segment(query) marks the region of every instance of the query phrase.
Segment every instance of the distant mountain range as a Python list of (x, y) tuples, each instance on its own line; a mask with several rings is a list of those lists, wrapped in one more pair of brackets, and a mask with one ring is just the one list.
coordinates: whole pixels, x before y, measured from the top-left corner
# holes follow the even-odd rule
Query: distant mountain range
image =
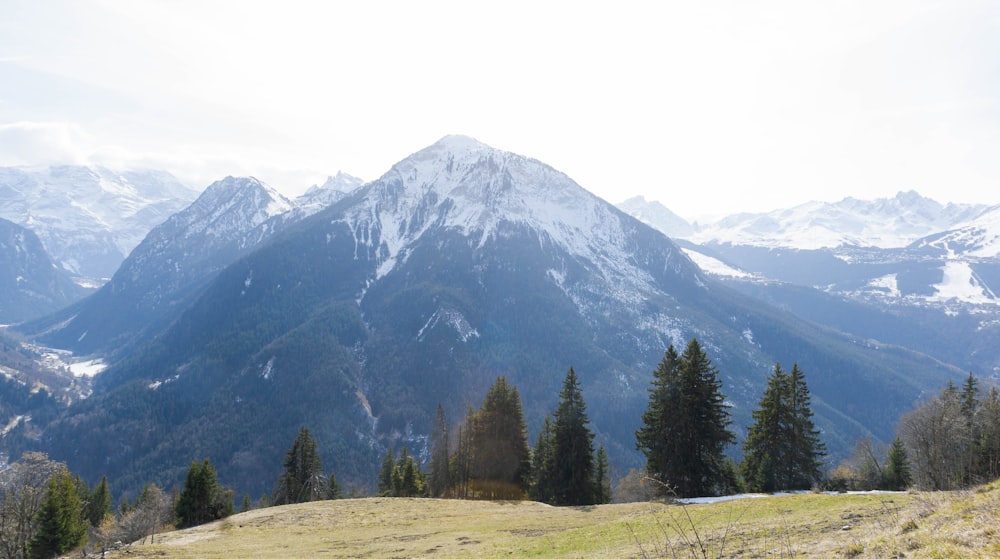
[(711, 223), (692, 224), (670, 211), (660, 201), (649, 201), (642, 197), (633, 198), (618, 205), (620, 209), (674, 238), (682, 239), (698, 244), (720, 244), (808, 250), (845, 247), (866, 248), (903, 248), (922, 238), (959, 228), (996, 209), (977, 204), (942, 204), (912, 191), (898, 193), (895, 197), (870, 200), (847, 198), (835, 203), (811, 202), (790, 208), (763, 213), (744, 213), (727, 216)]
[(0, 321), (17, 322), (54, 312), (83, 297), (88, 291), (73, 282), (68, 273), (55, 266), (36, 235), (31, 231), (0, 217)]
[(749, 282), (730, 286), (701, 270), (687, 254), (698, 246), (683, 245), (582, 189), (564, 174), (536, 160), (491, 148), (470, 138), (452, 136), (411, 155), (369, 184), (342, 175), (290, 202), (255, 179), (230, 177), (213, 184), (192, 204), (152, 230), (102, 289), (69, 309), (17, 328), (39, 342), (105, 359), (108, 368), (94, 378), (93, 395), (70, 406), (29, 436), (14, 427), (3, 440), (8, 449), (43, 448), (89, 478), (106, 474), (125, 488), (152, 481), (167, 487), (180, 480), (192, 460), (209, 456), (226, 482), (254, 495), (271, 489), (285, 448), (303, 424), (315, 434), (328, 465), (347, 483), (370, 484), (385, 448), (406, 446), (421, 456), (438, 402), (456, 422), (500, 374), (519, 388), (532, 434), (555, 405), (560, 383), (570, 365), (580, 374), (592, 424), (620, 472), (640, 463), (633, 436), (646, 402), (651, 373), (669, 343), (680, 346), (697, 336), (719, 369), (738, 432), (745, 428), (774, 362), (797, 363), (806, 371), (817, 421), (835, 458), (846, 454), (859, 437), (890, 438), (896, 419), (921, 397), (963, 371), (918, 351), (831, 330), (793, 315), (791, 305), (766, 302), (766, 295), (740, 293)]
[[(824, 325), (873, 340), (915, 349), (973, 372), (978, 376), (1000, 378), (1000, 206), (941, 204), (909, 191), (892, 198), (867, 201), (848, 199), (833, 204), (813, 203), (765, 214), (731, 216), (714, 223), (695, 227), (679, 241), (704, 270), (736, 289)], [(635, 216), (649, 217), (658, 206), (657, 202), (626, 206)], [(649, 222), (663, 230), (679, 231), (674, 220)]]
[(33, 231), (57, 265), (75, 275), (93, 278), (108, 278), (116, 271), (124, 259), (152, 227), (188, 205), (198, 194), (168, 173), (154, 170), (115, 171), (102, 167), (64, 166), (45, 167), (0, 167), (0, 216)]

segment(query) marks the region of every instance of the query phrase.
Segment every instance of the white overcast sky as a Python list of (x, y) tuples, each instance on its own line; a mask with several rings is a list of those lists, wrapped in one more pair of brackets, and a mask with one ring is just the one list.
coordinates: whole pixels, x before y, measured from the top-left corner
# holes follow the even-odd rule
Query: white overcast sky
[(199, 189), (225, 175), (251, 174), (294, 196), (338, 169), (372, 181), (397, 161), (448, 134), (466, 134), (493, 146), (537, 158), (568, 174), (585, 188), (615, 203), (640, 193), (691, 219), (710, 214), (770, 210), (812, 200), (888, 197), (910, 188), (941, 201), (1000, 203), (1000, 3), (991, 1), (735, 1), (631, 2), (459, 1), (337, 2), (177, 0), (0, 0), (0, 165), (83, 163), (167, 169)]

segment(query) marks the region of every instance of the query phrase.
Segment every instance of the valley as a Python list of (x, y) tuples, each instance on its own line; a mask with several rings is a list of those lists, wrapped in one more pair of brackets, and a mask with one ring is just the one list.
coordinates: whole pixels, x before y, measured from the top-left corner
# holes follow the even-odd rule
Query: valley
[[(62, 384), (87, 387), (70, 406), (13, 425), (2, 441), (8, 453), (42, 449), (91, 480), (106, 474), (127, 495), (151, 481), (166, 487), (176, 484), (191, 461), (210, 456), (225, 483), (245, 495), (269, 492), (281, 446), (303, 425), (316, 435), (325, 463), (349, 485), (370, 488), (382, 453), (406, 447), (425, 461), (431, 418), (438, 403), (454, 425), (497, 376), (505, 376), (520, 389), (531, 439), (555, 402), (559, 379), (570, 365), (578, 371), (598, 444), (603, 444), (616, 471), (624, 473), (643, 464), (633, 444), (653, 369), (666, 348), (697, 337), (718, 369), (737, 438), (741, 440), (774, 363), (801, 366), (812, 392), (815, 420), (828, 450), (828, 469), (848, 457), (859, 440), (890, 441), (900, 415), (969, 371), (989, 379), (998, 361), (995, 320), (988, 305), (940, 296), (933, 286), (964, 286), (964, 266), (943, 281), (940, 242), (822, 248), (762, 246), (684, 240), (705, 230), (673, 220), (683, 230), (676, 240), (614, 207), (544, 163), (460, 136), (449, 136), (409, 156), (369, 184), (342, 173), (292, 201), (253, 177), (227, 177), (212, 184), (191, 204), (152, 228), (102, 287), (83, 300), (12, 328), (38, 346), (59, 349), (73, 362), (101, 364), (101, 373), (77, 379), (67, 367)], [(935, 227), (952, 227), (989, 210), (978, 206), (940, 208), (912, 193), (890, 201), (847, 201), (834, 211), (819, 205), (787, 214), (823, 225), (824, 232), (897, 214), (897, 235), (923, 235)], [(976, 261), (964, 260), (988, 298), (997, 267), (979, 252)], [(745, 233), (763, 221), (744, 217), (731, 226)], [(7, 423), (27, 410), (11, 408)], [(731, 272), (716, 275), (710, 261)]]

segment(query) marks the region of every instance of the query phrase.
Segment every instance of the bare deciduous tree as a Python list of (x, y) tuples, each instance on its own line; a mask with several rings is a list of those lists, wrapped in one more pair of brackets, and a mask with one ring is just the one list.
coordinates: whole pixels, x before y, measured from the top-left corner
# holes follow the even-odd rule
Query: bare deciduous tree
[(962, 486), (972, 441), (969, 422), (963, 413), (961, 399), (952, 385), (920, 407), (904, 415), (899, 424), (899, 434), (909, 451), (913, 469), (914, 480), (917, 486), (935, 490), (951, 490)]
[(48, 480), (63, 464), (49, 459), (45, 453), (27, 452), (19, 460), (0, 472), (0, 559), (24, 559), (28, 557), (28, 544), (37, 531), (37, 517), (45, 495)]

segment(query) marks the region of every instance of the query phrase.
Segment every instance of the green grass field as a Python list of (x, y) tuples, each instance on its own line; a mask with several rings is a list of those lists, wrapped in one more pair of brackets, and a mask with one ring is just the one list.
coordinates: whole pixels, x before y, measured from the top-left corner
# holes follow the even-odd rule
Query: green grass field
[(563, 509), (532, 502), (492, 502), (426, 499), (350, 499), (262, 509), (240, 514), (213, 524), (159, 535), (154, 545), (137, 543), (108, 556), (138, 558), (320, 557), (324, 558), (501, 557), (578, 558), (861, 557), (953, 558), (1000, 557), (1000, 482), (966, 492), (851, 495), (810, 494), (746, 499), (712, 504), (680, 506), (657, 503), (634, 503)]

